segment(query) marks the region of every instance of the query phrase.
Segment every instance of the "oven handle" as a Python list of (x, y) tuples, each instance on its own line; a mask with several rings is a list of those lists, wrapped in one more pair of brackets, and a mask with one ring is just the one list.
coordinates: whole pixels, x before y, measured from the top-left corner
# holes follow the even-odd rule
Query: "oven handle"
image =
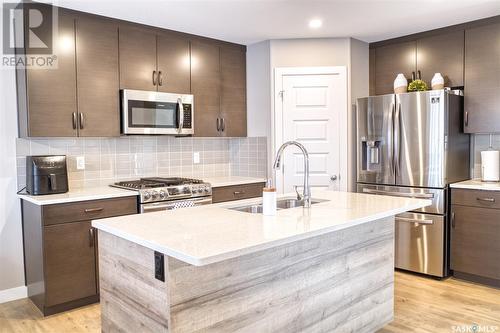
[(387, 191), (364, 188), (363, 188), (362, 192), (366, 193), (375, 194), (379, 194), (393, 196), (405, 197), (414, 198), (419, 198), (430, 199), (434, 198), (434, 194), (432, 193), (407, 193), (403, 192)]
[(212, 198), (210, 197), (208, 198), (204, 198), (200, 199), (198, 198), (186, 200), (170, 201), (166, 203), (164, 202), (152, 203), (142, 204), (141, 207), (141, 213), (149, 212), (152, 211), (169, 210), (169, 208), (171, 208), (175, 207), (176, 202), (183, 201), (193, 201), (195, 206), (210, 204), (212, 203)]
[(179, 120), (178, 125), (179, 123), (178, 132), (181, 133), (183, 128), (184, 122), (184, 110), (181, 98), (178, 98), (177, 102), (179, 110), (178, 114)]

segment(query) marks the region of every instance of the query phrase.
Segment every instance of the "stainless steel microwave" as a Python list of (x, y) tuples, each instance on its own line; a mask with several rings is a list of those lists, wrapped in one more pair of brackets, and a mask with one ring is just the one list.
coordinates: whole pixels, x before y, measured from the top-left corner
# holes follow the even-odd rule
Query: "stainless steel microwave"
[(123, 135), (190, 135), (194, 134), (194, 100), (193, 95), (185, 94), (177, 94), (149, 91), (133, 90), (125, 89), (121, 91), (121, 131)]

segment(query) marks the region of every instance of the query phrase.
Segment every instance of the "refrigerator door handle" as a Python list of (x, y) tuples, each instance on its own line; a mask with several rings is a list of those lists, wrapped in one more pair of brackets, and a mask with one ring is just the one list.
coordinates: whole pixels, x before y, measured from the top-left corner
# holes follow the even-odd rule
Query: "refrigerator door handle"
[(400, 131), (401, 126), (400, 119), (401, 109), (401, 105), (402, 104), (398, 103), (397, 108), (395, 112), (394, 127), (394, 153), (393, 151), (394, 156), (394, 158), (393, 156), (395, 174), (397, 175), (400, 170), (400, 143), (401, 129)]
[(387, 138), (389, 138), (390, 142), (388, 143), (389, 161), (390, 174), (393, 175), (395, 174), (394, 153), (394, 118), (396, 107), (394, 103), (392, 103), (391, 106), (390, 121), (389, 119), (390, 129), (389, 127)]

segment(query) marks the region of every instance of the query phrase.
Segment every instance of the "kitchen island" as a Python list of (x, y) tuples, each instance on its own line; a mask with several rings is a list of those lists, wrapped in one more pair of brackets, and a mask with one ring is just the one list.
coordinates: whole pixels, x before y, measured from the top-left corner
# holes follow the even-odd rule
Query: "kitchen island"
[(139, 332), (324, 332), (337, 331), (374, 332), (393, 319), (394, 215), (429, 205), (431, 201), (341, 192), (315, 191), (312, 197), (320, 201), (307, 210), (301, 207), (279, 210), (276, 216), (266, 216), (231, 209), (255, 203), (255, 199), (169, 211), (96, 220), (91, 223), (99, 232), (99, 274), (103, 332), (116, 331)]

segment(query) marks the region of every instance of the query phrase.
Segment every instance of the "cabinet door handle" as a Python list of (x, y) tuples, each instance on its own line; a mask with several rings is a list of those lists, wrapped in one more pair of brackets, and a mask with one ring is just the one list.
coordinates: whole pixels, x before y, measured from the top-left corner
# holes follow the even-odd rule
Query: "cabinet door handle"
[(451, 222), (452, 228), (455, 228), (455, 212), (452, 212), (451, 217)]
[(495, 198), (491, 198), (485, 197), (486, 198), (477, 197), (476, 200), (479, 201), (494, 203), (495, 202)]
[(245, 194), (245, 191), (234, 191), (233, 194), (236, 195), (240, 195)]
[(74, 112), (72, 114), (72, 125), (74, 130), (78, 129), (77, 128), (77, 114), (78, 113)]
[(468, 113), (469, 112), (465, 111), (465, 126), (468, 126), (468, 119), (469, 121), (468, 117), (469, 119), (468, 114)]
[(220, 120), (219, 116), (216, 120), (217, 131), (219, 132), (220, 130)]
[(155, 69), (152, 74), (152, 79), (154, 87), (155, 86), (157, 85), (157, 73)]
[(88, 213), (99, 212), (103, 210), (103, 207), (99, 207), (95, 208), (88, 208), (83, 211), (86, 213)]
[(83, 113), (79, 113), (79, 127), (80, 129), (84, 129), (84, 115)]
[(420, 81), (421, 79), (421, 72), (419, 69), (417, 72), (417, 76)]
[(416, 80), (415, 79), (415, 73), (416, 72), (412, 71), (412, 75), (411, 78), (412, 76), (412, 81)]
[(221, 131), (225, 131), (225, 118), (221, 118)]
[(163, 78), (162, 71), (159, 71), (158, 74), (158, 85), (161, 86), (162, 86), (163, 80)]
[(94, 245), (94, 240), (95, 238), (94, 233), (94, 229), (92, 226), (89, 230), (89, 247), (93, 247)]

